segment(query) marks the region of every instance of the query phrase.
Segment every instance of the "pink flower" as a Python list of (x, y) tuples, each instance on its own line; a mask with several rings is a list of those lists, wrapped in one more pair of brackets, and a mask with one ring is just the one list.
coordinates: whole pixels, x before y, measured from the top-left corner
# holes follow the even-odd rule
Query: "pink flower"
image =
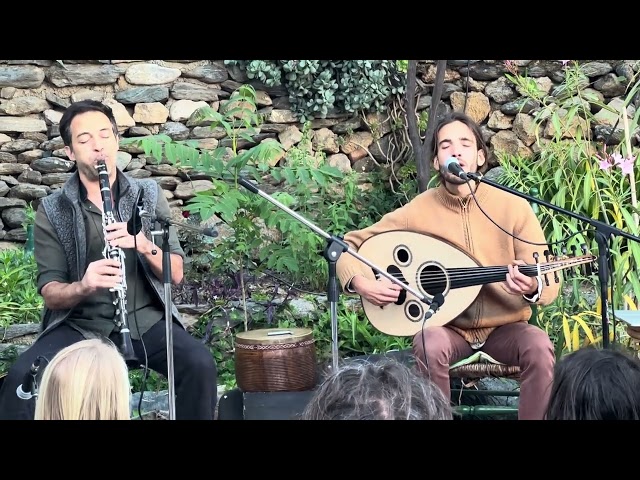
[(606, 154), (606, 146), (601, 155), (596, 153), (595, 155), (598, 159), (599, 169), (606, 171), (615, 165), (619, 167), (623, 175), (627, 175), (632, 174), (635, 157), (631, 156), (627, 158), (623, 157), (619, 152), (615, 152), (609, 155)]
[(635, 156), (631, 156), (628, 158), (621, 159), (619, 162), (616, 162), (620, 168), (623, 174), (624, 175), (628, 175), (632, 173), (633, 171), (633, 165), (635, 160)]
[(599, 166), (601, 170), (605, 170), (605, 171), (612, 167), (612, 165), (609, 160), (608, 157), (607, 159), (603, 159), (599, 160)]
[(613, 160), (613, 163), (614, 165), (621, 164), (623, 160), (623, 158), (621, 154), (617, 152), (616, 152), (611, 155), (611, 160)]
[(612, 167), (613, 164), (611, 160), (611, 156), (606, 153), (606, 144), (603, 149), (602, 157), (600, 154), (596, 153), (595, 155), (598, 159), (598, 161), (600, 169), (605, 171)]

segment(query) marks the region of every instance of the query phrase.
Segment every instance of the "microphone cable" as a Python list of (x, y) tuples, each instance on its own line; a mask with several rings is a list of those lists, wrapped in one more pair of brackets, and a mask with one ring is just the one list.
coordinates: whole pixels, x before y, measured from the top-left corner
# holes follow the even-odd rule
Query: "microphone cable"
[[(519, 237), (507, 231), (497, 224), (482, 208), (475, 195), (475, 193), (468, 179), (466, 181), (472, 196), (476, 204), (485, 217), (491, 221), (495, 226), (508, 235), (515, 239), (528, 244), (539, 246), (547, 246), (551, 251), (551, 245), (554, 245), (566, 242), (573, 237), (581, 233), (594, 232), (597, 234), (597, 229), (593, 228), (587, 228), (576, 232), (555, 242), (543, 243), (538, 243), (519, 238)], [(611, 255), (608, 255), (607, 262), (607, 267), (609, 275), (609, 281), (612, 286), (614, 285), (613, 262)], [(614, 327), (614, 340), (615, 338), (615, 311), (611, 305), (612, 319), (612, 324)], [(608, 238), (609, 245), (606, 250), (610, 250), (612, 239)], [(611, 298), (613, 298), (613, 286), (611, 289)]]
[(555, 242), (539, 243), (523, 239), (507, 231), (496, 223), (483, 209), (477, 199), (474, 190), (471, 186), (469, 179), (466, 179), (466, 183), (470, 190), (470, 192), (476, 204), (485, 217), (498, 228), (503, 232), (515, 239), (524, 243), (539, 246), (549, 246), (554, 245), (562, 243), (566, 243), (571, 238), (579, 234), (590, 232), (592, 229), (588, 228), (583, 230), (580, 230), (574, 233)]
[[(423, 350), (425, 368), (426, 368), (429, 381), (432, 381), (427, 354), (425, 336), (425, 326), (426, 322), (431, 316), (435, 314), (440, 307), (444, 304), (444, 296), (441, 292), (434, 295), (431, 303), (432, 307), (435, 302), (435, 309), (429, 309), (423, 320), (422, 324), (421, 333), (421, 338)], [(428, 312), (432, 314), (428, 318), (427, 316)], [(417, 358), (418, 362), (421, 359)]]
[[(540, 246), (547, 246), (551, 251), (551, 245), (557, 245), (555, 244), (565, 243), (574, 236), (592, 231), (597, 233), (596, 229), (589, 228), (578, 231), (557, 241), (545, 243), (538, 243), (523, 239), (507, 231), (497, 224), (482, 208), (475, 195), (475, 193), (468, 179), (466, 181), (472, 196), (476, 204), (485, 217), (495, 225), (499, 229), (516, 240), (533, 245)], [(608, 258), (608, 268), (610, 279), (610, 283), (614, 281), (613, 275), (612, 260), (611, 255)], [(611, 244), (611, 239), (609, 239), (609, 244)]]

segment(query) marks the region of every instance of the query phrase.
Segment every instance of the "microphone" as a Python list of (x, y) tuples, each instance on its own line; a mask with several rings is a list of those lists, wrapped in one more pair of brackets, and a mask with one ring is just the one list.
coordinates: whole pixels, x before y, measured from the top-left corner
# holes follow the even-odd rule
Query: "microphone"
[(444, 300), (444, 295), (441, 293), (439, 293), (434, 296), (429, 308), (425, 315), (424, 321), (432, 317), (436, 312), (439, 308), (439, 307), (443, 305), (445, 298)]
[(467, 173), (463, 170), (458, 162), (457, 158), (453, 157), (453, 156), (446, 160), (445, 164), (445, 168), (451, 173), (466, 181), (470, 180)]
[(16, 393), (19, 398), (23, 400), (28, 400), (37, 395), (36, 379), (40, 366), (40, 362), (42, 357), (38, 356), (32, 365), (29, 372), (25, 376), (22, 383), (16, 388)]
[(131, 217), (127, 224), (127, 229), (128, 233), (135, 236), (140, 232), (142, 228), (142, 224), (141, 215), (144, 211), (143, 201), (144, 191), (143, 187), (140, 187), (136, 205), (134, 205)]

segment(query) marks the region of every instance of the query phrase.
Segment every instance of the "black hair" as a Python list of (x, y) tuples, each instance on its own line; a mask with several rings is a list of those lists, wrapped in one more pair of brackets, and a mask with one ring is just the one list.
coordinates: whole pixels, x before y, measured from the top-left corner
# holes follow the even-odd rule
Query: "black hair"
[(118, 130), (116, 121), (112, 109), (101, 102), (94, 100), (82, 100), (71, 104), (65, 111), (60, 121), (59, 126), (60, 134), (65, 146), (71, 147), (72, 142), (70, 126), (72, 121), (75, 116), (88, 112), (96, 111), (105, 114), (109, 119), (112, 125), (113, 131), (115, 136), (118, 137)]
[(640, 360), (629, 352), (616, 348), (599, 349), (594, 347), (587, 347), (568, 354), (560, 359), (556, 364), (553, 383), (545, 418), (551, 420), (640, 420)]

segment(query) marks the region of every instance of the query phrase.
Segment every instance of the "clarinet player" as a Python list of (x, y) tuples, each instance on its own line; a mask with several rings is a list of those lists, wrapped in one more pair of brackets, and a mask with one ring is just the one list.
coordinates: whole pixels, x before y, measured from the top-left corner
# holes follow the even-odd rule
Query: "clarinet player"
[[(127, 231), (127, 222), (135, 208), (139, 191), (143, 192), (144, 209), (158, 216), (170, 217), (169, 206), (160, 186), (152, 179), (133, 179), (118, 169), (116, 161), (119, 148), (119, 134), (112, 110), (101, 102), (86, 100), (73, 103), (65, 110), (59, 125), (68, 158), (76, 163), (77, 169), (62, 188), (43, 198), (37, 210), (34, 231), (35, 260), (38, 268), (37, 287), (44, 300), (43, 328), (33, 345), (20, 355), (10, 369), (0, 392), (0, 419), (33, 419), (36, 400), (20, 398), (16, 393), (37, 357), (50, 359), (61, 349), (82, 339), (100, 336), (108, 337), (119, 346), (122, 324), (113, 293), (126, 280), (126, 299), (121, 299), (127, 310), (126, 318), (135, 355), (142, 366), (146, 355), (150, 369), (167, 376), (167, 350), (161, 246), (152, 243), (150, 231), (156, 228), (145, 217), (142, 221), (142, 229), (135, 237)], [(213, 420), (217, 397), (217, 367), (209, 349), (185, 330), (174, 304), (170, 306), (173, 316), (173, 339), (176, 419)], [(175, 229), (170, 227), (171, 282), (176, 285), (182, 281), (184, 253), (180, 246)], [(111, 191), (105, 197), (100, 190), (99, 164), (106, 165)], [(113, 221), (103, 224), (104, 198), (112, 202)], [(124, 253), (119, 257), (105, 255), (107, 242), (110, 249), (119, 249)]]

